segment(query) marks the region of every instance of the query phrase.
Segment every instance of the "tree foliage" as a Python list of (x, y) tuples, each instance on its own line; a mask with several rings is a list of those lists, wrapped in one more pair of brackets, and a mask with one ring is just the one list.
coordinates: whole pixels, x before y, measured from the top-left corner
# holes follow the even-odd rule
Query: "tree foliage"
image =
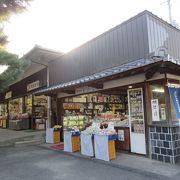
[(10, 84), (17, 80), (18, 77), (23, 73), (25, 68), (29, 65), (29, 61), (23, 59), (19, 59), (17, 55), (11, 54), (3, 50), (0, 50), (0, 64), (3, 65), (8, 65), (8, 70), (1, 74), (0, 77), (0, 92), (1, 92)]
[(28, 5), (31, 0), (0, 0), (0, 20), (3, 21), (8, 19), (12, 13), (20, 13), (25, 10), (26, 10), (26, 9)]
[(8, 68), (4, 73), (0, 74), (0, 92), (1, 92), (9, 85), (18, 79), (20, 75), (24, 72), (25, 68), (27, 67), (29, 63), (28, 61), (23, 59), (19, 59), (17, 55), (7, 52), (5, 47), (8, 42), (8, 38), (5, 34), (3, 30), (3, 23), (9, 19), (11, 14), (16, 13), (20, 13), (24, 11), (27, 7), (30, 1), (33, 1), (31, 0), (0, 0), (0, 64), (3, 65), (8, 65)]

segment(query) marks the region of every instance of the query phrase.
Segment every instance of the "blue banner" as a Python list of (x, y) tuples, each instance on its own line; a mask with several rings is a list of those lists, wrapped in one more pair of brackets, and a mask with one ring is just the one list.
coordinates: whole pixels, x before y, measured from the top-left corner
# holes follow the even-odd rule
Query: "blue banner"
[(180, 119), (180, 88), (170, 87), (169, 86), (169, 90), (170, 94), (174, 107), (176, 114), (177, 119)]

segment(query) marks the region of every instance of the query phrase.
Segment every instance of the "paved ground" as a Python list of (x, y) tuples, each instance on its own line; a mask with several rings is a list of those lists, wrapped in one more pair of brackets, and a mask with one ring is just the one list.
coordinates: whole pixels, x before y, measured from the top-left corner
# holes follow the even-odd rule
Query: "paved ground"
[[(110, 165), (95, 161), (87, 159), (69, 155), (59, 152), (46, 149), (41, 146), (27, 146), (25, 147), (18, 147), (0, 148), (0, 179), (5, 180), (50, 180), (72, 180), (70, 179), (77, 180), (111, 180), (109, 179), (118, 180), (127, 180), (131, 179), (136, 180), (142, 180), (169, 179), (163, 176), (157, 175), (152, 175), (145, 173), (129, 169), (123, 168), (114, 167)], [(180, 174), (178, 174), (170, 179), (176, 180), (176, 179), (180, 180)]]
[[(79, 152), (74, 153), (70, 153), (59, 150), (57, 150), (62, 152), (60, 153), (65, 153), (65, 154), (81, 158), (86, 158), (86, 159), (95, 161), (123, 169), (129, 169), (132, 171), (136, 170), (134, 171), (141, 173), (141, 172), (148, 175), (151, 174), (151, 175), (154, 174), (155, 176), (159, 175), (167, 177), (172, 177), (179, 173), (180, 173), (180, 164), (173, 165), (168, 163), (163, 163), (159, 161), (151, 160), (150, 158), (142, 156), (136, 154), (124, 153), (121, 152), (121, 153), (116, 152), (116, 160), (113, 160), (109, 162), (97, 160), (97, 159), (84, 156)], [(52, 145), (50, 144), (42, 144), (41, 146), (51, 149), (52, 149)]]
[(42, 135), (44, 132), (45, 131), (39, 131), (27, 130), (15, 131), (17, 130), (2, 129), (0, 127), (0, 142), (11, 141), (11, 140), (24, 137), (35, 136), (37, 135), (38, 136)]

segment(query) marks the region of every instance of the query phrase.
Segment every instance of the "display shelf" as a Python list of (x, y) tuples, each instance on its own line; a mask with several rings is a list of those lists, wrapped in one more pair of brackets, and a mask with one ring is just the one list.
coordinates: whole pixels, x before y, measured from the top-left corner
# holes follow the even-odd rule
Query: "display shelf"
[(46, 113), (46, 106), (41, 104), (36, 104), (34, 107), (34, 111), (33, 115), (34, 114), (33, 116), (35, 120), (35, 128), (38, 129), (45, 129), (45, 125)]

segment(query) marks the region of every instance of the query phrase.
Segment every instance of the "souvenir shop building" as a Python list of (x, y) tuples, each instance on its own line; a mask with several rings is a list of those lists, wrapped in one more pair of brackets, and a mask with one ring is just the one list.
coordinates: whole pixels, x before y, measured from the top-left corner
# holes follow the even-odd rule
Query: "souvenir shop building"
[(17, 82), (9, 86), (7, 91), (1, 95), (0, 112), (0, 127), (4, 128), (8, 128), (17, 130), (26, 129), (45, 129), (47, 117), (48, 105), (48, 97), (44, 96), (45, 95), (35, 96), (33, 94), (34, 92), (42, 88), (47, 87), (48, 81), (48, 63), (52, 60), (60, 56), (61, 53), (53, 51), (43, 48), (39, 46), (35, 46), (31, 51), (24, 56), (24, 58), (30, 60), (31, 64), (25, 72), (22, 78)]
[(160, 161), (175, 163), (179, 161), (180, 153), (179, 99), (180, 75), (180, 31), (166, 22), (149, 12), (145, 11), (136, 16), (68, 53), (64, 55), (56, 61), (50, 62), (49, 67), (49, 86), (36, 92), (37, 95), (42, 94), (47, 95), (51, 97), (51, 108), (53, 116), (52, 121), (52, 125), (57, 123), (63, 125), (63, 129), (69, 129), (76, 126), (83, 130), (91, 121), (100, 121), (102, 126), (106, 126), (109, 121), (114, 122), (117, 132), (121, 138), (116, 144), (116, 149), (144, 155)]

